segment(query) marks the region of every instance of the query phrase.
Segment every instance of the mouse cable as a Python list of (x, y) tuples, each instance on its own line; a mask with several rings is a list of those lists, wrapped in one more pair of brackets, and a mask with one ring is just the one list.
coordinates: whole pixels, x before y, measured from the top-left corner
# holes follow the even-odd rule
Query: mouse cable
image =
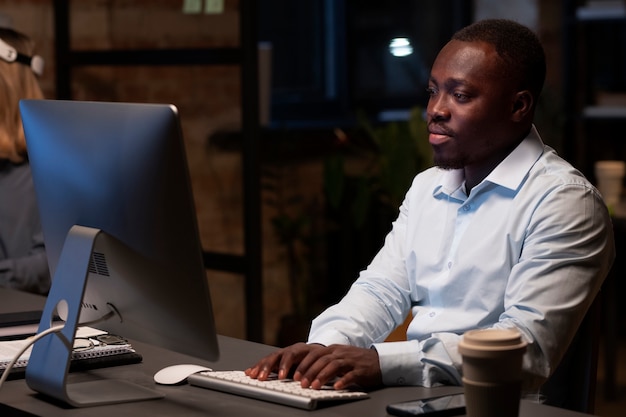
[(44, 331), (26, 339), (27, 343), (15, 354), (13, 358), (8, 364), (4, 370), (2, 375), (0, 378), (0, 390), (8, 377), (11, 371), (15, 364), (26, 351), (29, 348), (37, 341), (48, 335), (52, 333), (60, 332), (64, 328), (65, 324), (62, 324), (48, 328)]
[[(26, 350), (39, 340), (50, 334), (62, 331), (65, 326), (65, 323), (51, 327), (25, 340), (29, 342), (25, 344), (7, 365), (0, 378), (0, 390), (7, 379), (12, 369)], [(99, 323), (119, 314), (115, 308), (113, 307), (111, 311), (99, 318), (91, 321), (78, 324), (81, 326), (88, 326)]]

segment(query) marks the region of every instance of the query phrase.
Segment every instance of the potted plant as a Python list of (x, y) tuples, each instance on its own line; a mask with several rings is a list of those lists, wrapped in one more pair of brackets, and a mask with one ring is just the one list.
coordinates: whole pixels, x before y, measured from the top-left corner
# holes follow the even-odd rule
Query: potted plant
[(328, 231), (328, 263), (333, 266), (328, 271), (327, 303), (334, 303), (342, 296), (361, 270), (369, 263), (382, 244), (383, 240), (398, 212), (399, 207), (415, 175), (432, 164), (432, 152), (428, 142), (426, 121), (423, 108), (418, 107), (411, 109), (408, 120), (385, 123), (374, 125), (365, 118), (361, 118), (360, 129), (349, 134), (342, 131), (337, 132), (337, 151), (326, 160), (325, 171), (325, 192), (328, 204), (328, 217), (331, 221)]

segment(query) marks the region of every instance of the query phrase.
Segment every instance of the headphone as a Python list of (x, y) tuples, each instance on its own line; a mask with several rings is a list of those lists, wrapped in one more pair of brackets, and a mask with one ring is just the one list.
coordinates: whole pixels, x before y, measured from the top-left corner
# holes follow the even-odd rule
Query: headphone
[(1, 39), (0, 40), (0, 58), (6, 61), (11, 63), (16, 62), (29, 66), (36, 75), (40, 76), (43, 74), (44, 62), (43, 58), (38, 55), (29, 56), (19, 52), (13, 47), (8, 44)]

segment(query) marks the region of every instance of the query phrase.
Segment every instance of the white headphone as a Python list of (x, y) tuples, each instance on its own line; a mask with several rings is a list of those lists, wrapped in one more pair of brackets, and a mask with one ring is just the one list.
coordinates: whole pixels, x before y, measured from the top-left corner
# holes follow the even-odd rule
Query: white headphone
[(44, 60), (38, 55), (31, 56), (25, 55), (19, 52), (13, 47), (8, 44), (1, 39), (0, 40), (0, 58), (1, 58), (8, 62), (17, 62), (29, 66), (36, 75), (40, 76), (43, 74), (44, 64)]

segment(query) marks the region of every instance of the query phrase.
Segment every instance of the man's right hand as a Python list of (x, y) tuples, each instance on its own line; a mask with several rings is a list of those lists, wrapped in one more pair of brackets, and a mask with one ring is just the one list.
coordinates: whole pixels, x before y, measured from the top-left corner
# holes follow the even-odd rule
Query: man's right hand
[(293, 371), (293, 379), (300, 382), (303, 387), (318, 389), (330, 381), (334, 380), (333, 387), (337, 389), (345, 389), (352, 385), (357, 385), (361, 387), (376, 387), (382, 385), (382, 377), (377, 350), (344, 345), (332, 345), (327, 347), (319, 344), (312, 344), (298, 343), (281, 349), (263, 358), (244, 372), (253, 379), (266, 380), (272, 372), (276, 372), (279, 379), (286, 379)]
[(281, 349), (268, 355), (260, 360), (253, 366), (247, 369), (244, 373), (254, 379), (263, 380), (267, 380), (270, 374), (274, 372), (277, 373), (279, 379), (285, 379), (290, 377), (290, 374), (295, 365), (297, 365), (312, 351), (319, 349), (323, 349), (324, 345), (315, 344), (298, 343)]

